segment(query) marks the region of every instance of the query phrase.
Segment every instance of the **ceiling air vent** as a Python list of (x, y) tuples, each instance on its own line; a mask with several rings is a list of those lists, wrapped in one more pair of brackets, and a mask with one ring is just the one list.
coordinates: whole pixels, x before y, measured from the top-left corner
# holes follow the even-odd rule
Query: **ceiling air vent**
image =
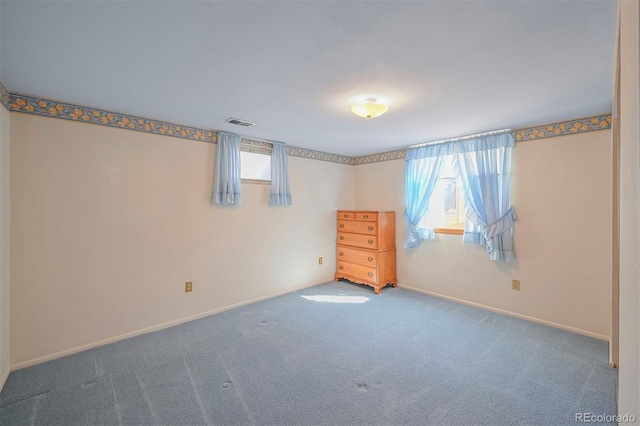
[(255, 123), (231, 117), (231, 118), (226, 119), (225, 122), (241, 126), (246, 127), (250, 127), (255, 126)]

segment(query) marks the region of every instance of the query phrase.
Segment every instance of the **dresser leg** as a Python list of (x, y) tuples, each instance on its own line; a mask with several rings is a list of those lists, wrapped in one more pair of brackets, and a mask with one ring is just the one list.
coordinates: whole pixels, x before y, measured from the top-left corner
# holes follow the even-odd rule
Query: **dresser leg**
[(393, 288), (397, 288), (398, 285), (397, 282), (393, 281), (395, 282), (392, 282), (392, 286)]
[(380, 287), (374, 287), (374, 293), (377, 294), (381, 294), (382, 290)]

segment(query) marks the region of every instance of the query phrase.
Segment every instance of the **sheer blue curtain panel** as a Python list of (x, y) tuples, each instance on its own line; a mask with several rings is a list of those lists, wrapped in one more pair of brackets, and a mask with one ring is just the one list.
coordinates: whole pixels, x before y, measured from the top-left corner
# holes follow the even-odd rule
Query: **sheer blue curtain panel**
[(514, 259), (513, 244), (513, 230), (516, 217), (510, 198), (512, 152), (515, 142), (510, 130), (490, 135), (457, 142), (454, 164), (463, 183), (467, 223), (463, 237), (463, 243), (484, 245), (491, 260), (502, 261), (510, 261)]
[(286, 145), (283, 143), (273, 142), (273, 148), (271, 156), (271, 187), (270, 204), (275, 205), (292, 205), (292, 197), (290, 189), (288, 163), (288, 158), (286, 150)]
[(214, 167), (214, 173), (212, 194), (211, 201), (214, 204), (231, 205), (237, 205), (241, 203), (241, 172), (240, 149), (241, 139), (239, 135), (225, 132), (218, 132), (217, 137), (217, 152)]
[(405, 213), (406, 235), (403, 247), (409, 249), (419, 247), (422, 240), (430, 240), (435, 238), (433, 229), (420, 228), (419, 224), (423, 217), (427, 214), (430, 200), (437, 182), (439, 178), (444, 156), (451, 154), (451, 147), (447, 144), (437, 144), (425, 146), (409, 148), (406, 155), (405, 184), (407, 206)]

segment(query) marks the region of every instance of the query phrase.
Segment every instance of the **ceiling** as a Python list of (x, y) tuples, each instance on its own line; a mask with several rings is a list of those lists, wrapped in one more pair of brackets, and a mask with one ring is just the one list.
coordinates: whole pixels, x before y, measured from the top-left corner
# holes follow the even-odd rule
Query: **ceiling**
[[(382, 152), (423, 142), (505, 128), (517, 128), (607, 113), (611, 108), (617, 1), (175, 1), (0, 1), (0, 78), (11, 91), (197, 127), (235, 132), (248, 137), (280, 141), (300, 147), (351, 156)], [(370, 96), (387, 100), (390, 110), (380, 118), (366, 120), (350, 113), (351, 103)], [(224, 123), (230, 116), (258, 123), (255, 127), (246, 128)]]

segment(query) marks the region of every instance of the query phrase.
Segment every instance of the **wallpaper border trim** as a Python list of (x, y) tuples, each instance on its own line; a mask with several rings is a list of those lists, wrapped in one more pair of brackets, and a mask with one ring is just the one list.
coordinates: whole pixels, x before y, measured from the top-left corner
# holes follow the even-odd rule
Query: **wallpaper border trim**
[(10, 111), (11, 109), (10, 110), (9, 98), (10, 94), (8, 90), (4, 84), (0, 80), (0, 102), (6, 109)]
[[(611, 114), (604, 114), (595, 116), (543, 125), (513, 130), (512, 133), (516, 142), (522, 142), (574, 134), (610, 129), (611, 127)], [(353, 158), (353, 165), (359, 165), (401, 159), (406, 158), (406, 149), (400, 149), (391, 151), (356, 157)]]
[(217, 141), (217, 132), (212, 130), (204, 129), (130, 115), (124, 114), (57, 101), (50, 100), (24, 95), (9, 93), (10, 111), (38, 115), (48, 117), (125, 129), (200, 141), (213, 143)]
[[(0, 101), (9, 111), (43, 116), (112, 127), (205, 142), (217, 143), (217, 130), (199, 128), (99, 109), (10, 92), (0, 80)], [(515, 142), (521, 142), (593, 131), (611, 129), (611, 113), (595, 116), (513, 130)], [(355, 157), (351, 157), (287, 145), (287, 154), (291, 156), (349, 165), (357, 165), (402, 159), (406, 158), (406, 149), (401, 149)], [(243, 137), (242, 142), (250, 145), (272, 147), (270, 142)]]

